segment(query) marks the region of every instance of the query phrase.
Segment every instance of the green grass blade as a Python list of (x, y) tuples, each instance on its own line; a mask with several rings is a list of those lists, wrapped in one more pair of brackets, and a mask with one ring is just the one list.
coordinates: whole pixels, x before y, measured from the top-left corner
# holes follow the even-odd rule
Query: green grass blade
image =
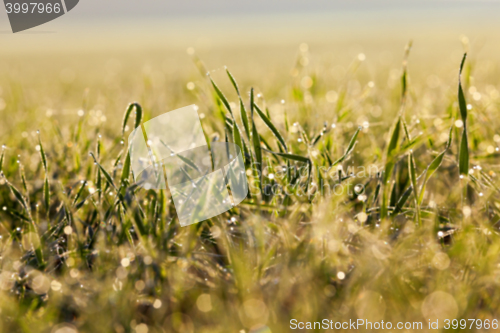
[(250, 112), (252, 121), (253, 121), (254, 113), (254, 90), (255, 89), (251, 88), (250, 93)]
[(417, 181), (416, 172), (416, 168), (414, 160), (413, 153), (411, 152), (408, 157), (409, 175), (413, 190), (416, 210), (416, 214), (417, 220), (419, 225), (421, 225), (420, 212), (419, 204), (418, 203), (419, 197), (418, 192)]
[(110, 175), (102, 166), (97, 160), (93, 153), (91, 151), (90, 155), (93, 157), (94, 161), (104, 176), (109, 185), (113, 187), (115, 190), (117, 189), (111, 176)]
[(468, 175), (469, 167), (469, 154), (468, 147), (467, 124), (467, 106), (462, 86), (461, 77), (462, 72), (466, 58), (467, 54), (465, 53), (462, 59), (459, 72), (459, 78), (458, 97), (459, 107), (463, 123), (463, 130), (462, 137), (460, 145), (459, 154), (459, 171), (460, 175)]
[(361, 129), (361, 127), (359, 127), (351, 139), (349, 144), (343, 156), (333, 163), (331, 166), (335, 166), (340, 163), (344, 161), (352, 152), (356, 144), (358, 135)]
[(467, 106), (462, 86), (462, 82), (461, 77), (464, 65), (467, 56), (466, 52), (463, 56), (460, 67), (459, 72), (459, 79), (458, 96), (459, 108), (462, 120), (464, 124), (464, 129), (467, 118)]
[(239, 97), (241, 97), (239, 89), (237, 84), (234, 78), (230, 72), (226, 68), (226, 72), (231, 82), (237, 93)]
[(22, 194), (14, 185), (7, 181), (8, 186), (12, 193), (20, 204), (21, 204), (26, 211), (28, 211), (29, 208), (27, 204), (26, 200)]
[(270, 153), (284, 158), (290, 160), (307, 163), (311, 163), (311, 161), (309, 158), (302, 156), (294, 154), (284, 153), (275, 152), (267, 149), (262, 149)]
[(260, 141), (260, 137), (256, 128), (255, 123), (252, 118), (252, 135), (253, 145), (255, 156), (255, 162), (257, 167), (259, 182), (259, 186), (261, 186), (262, 178), (262, 167), (263, 169), (262, 160), (262, 150)]
[(286, 152), (288, 149), (285, 141), (282, 135), (281, 134), (271, 121), (262, 111), (255, 103), (254, 107), (257, 113), (271, 131), (276, 138), (282, 146)]
[(425, 177), (423, 181), (419, 196), (419, 200), (418, 203), (420, 204), (422, 203), (425, 191), (426, 184), (427, 182), (437, 170), (440, 166), (451, 144), (452, 139), (453, 127), (454, 126), (451, 126), (449, 134), (449, 138), (447, 142), (445, 150), (441, 153), (430, 163), (425, 172)]
[(464, 128), (460, 145), (459, 156), (459, 171), (460, 175), (468, 175), (469, 169), (469, 158), (468, 143), (468, 139), (466, 130)]
[(387, 203), (388, 188), (387, 184), (392, 174), (395, 165), (394, 158), (395, 152), (398, 146), (399, 142), (400, 131), (401, 125), (401, 117), (398, 117), (395, 125), (392, 131), (391, 138), (388, 145), (386, 153), (386, 161), (384, 174), (383, 179), (382, 203), (381, 206), (381, 218), (385, 218), (387, 215)]
[(48, 213), (50, 206), (50, 189), (49, 182), (47, 177), (45, 177), (43, 188), (43, 200), (45, 208), (47, 212)]
[(243, 151), (243, 146), (242, 142), (241, 133), (239, 127), (236, 122), (237, 121), (234, 121), (233, 136), (233, 140), (235, 144), (239, 146), (242, 151)]
[(229, 103), (226, 98), (222, 92), (212, 79), (211, 77), (210, 80), (214, 89), (215, 90), (217, 95), (228, 111), (232, 116), (232, 111), (230, 107)]
[(399, 117), (393, 129), (390, 141), (388, 146), (387, 153), (387, 157), (388, 159), (392, 158), (393, 155), (395, 151), (398, 146), (399, 142), (400, 131), (401, 125), (401, 118)]
[(131, 168), (131, 164), (130, 151), (127, 150), (127, 153), (123, 167), (120, 181), (123, 186), (127, 181), (129, 177)]
[(394, 210), (393, 211), (391, 215), (394, 216), (395, 216), (401, 212), (404, 205), (406, 203), (412, 192), (413, 188), (411, 185), (408, 189), (406, 189), (402, 196), (399, 199)]
[(142, 108), (140, 104), (136, 102), (129, 104), (125, 112), (123, 121), (122, 126), (122, 135), (124, 134), (127, 123), (133, 109), (134, 110), (135, 108), (136, 112), (135, 123), (135, 127), (133, 128), (137, 128), (140, 125), (142, 120), (143, 112)]
[(82, 186), (81, 184), (80, 188), (77, 193), (72, 203), (73, 207), (77, 202), (78, 200), (81, 196), (82, 195), (85, 188), (87, 184), (87, 182), (86, 181), (82, 181)]
[(40, 153), (45, 173), (47, 173), (48, 172), (47, 161), (46, 155), (44, 150), (43, 145), (41, 141), (40, 133), (38, 132), (39, 145), (40, 149)]
[(4, 159), (5, 151), (6, 150), (2, 149), (2, 153), (0, 157), (0, 173), (4, 172), (3, 171), (3, 167)]
[(248, 139), (250, 139), (251, 135), (248, 117), (243, 101), (242, 100), (240, 96), (240, 114), (245, 131)]

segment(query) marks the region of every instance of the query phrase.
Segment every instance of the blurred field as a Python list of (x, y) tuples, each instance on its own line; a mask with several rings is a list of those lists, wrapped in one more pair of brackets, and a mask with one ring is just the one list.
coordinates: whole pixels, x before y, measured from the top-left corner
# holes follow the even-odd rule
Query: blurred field
[[(444, 10), (425, 24), (423, 12), (397, 29), (377, 21), (375, 14), (310, 17), (302, 21), (293, 15), (275, 19), (229, 19), (209, 29), (211, 21), (177, 20), (161, 31), (159, 20), (106, 31), (100, 20), (86, 32), (71, 26), (63, 31), (55, 22), (53, 34), (0, 35), (8, 47), (0, 56), (0, 144), (5, 144), (1, 154), (0, 205), (0, 332), (289, 332), (292, 317), (300, 321), (365, 319), (373, 321), (416, 322), (450, 319), (499, 319), (500, 237), (499, 156), (500, 56), (496, 24), (471, 11), (471, 21), (461, 21), (467, 12), (454, 13), (448, 22)], [(134, 188), (132, 175), (126, 172), (127, 138), (134, 125), (134, 111), (122, 137), (122, 121), (129, 103), (139, 102), (143, 122), (170, 110), (196, 103), (207, 135), (214, 140), (235, 139), (233, 121), (204, 72), (208, 71), (229, 102), (248, 152), (248, 175), (254, 189), (246, 201), (224, 215), (181, 229), (167, 193)], [(281, 134), (272, 133), (254, 109), (253, 117), (260, 139), (244, 130), (238, 96), (228, 77), (226, 66), (238, 83), (246, 115), (251, 118), (250, 89), (254, 89), (255, 102)], [(279, 136), (283, 136), (292, 159), (262, 151), (263, 180), (260, 186), (249, 162), (259, 160), (259, 149), (285, 152)], [(462, 76), (468, 120), (462, 119), (457, 96), (459, 67), (464, 51), (469, 53)], [(305, 193), (267, 195), (262, 191), (296, 184), (309, 187)], [(459, 153), (465, 127), (469, 154), (465, 175), (460, 176)], [(311, 177), (290, 177), (282, 168), (303, 169), (307, 159), (312, 165)], [(164, 32), (188, 23), (192, 27), (178, 35)], [(404, 77), (404, 46), (413, 39)], [(338, 191), (321, 193), (318, 183)], [(295, 18), (303, 24), (294, 30), (289, 27)], [(413, 187), (409, 154), (415, 163)], [(397, 23), (399, 13), (385, 15)], [(417, 205), (414, 187), (423, 198)], [(96, 154), (99, 164), (95, 164), (89, 152)], [(363, 194), (354, 192), (356, 186), (364, 188)]]

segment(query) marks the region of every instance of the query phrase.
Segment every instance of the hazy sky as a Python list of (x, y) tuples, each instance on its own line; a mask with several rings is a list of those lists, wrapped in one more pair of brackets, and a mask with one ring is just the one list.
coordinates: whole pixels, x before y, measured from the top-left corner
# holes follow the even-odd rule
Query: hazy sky
[(471, 0), (467, 1), (446, 0), (362, 0), (239, 0), (114, 0), (81, 0), (76, 16), (126, 16), (130, 17), (153, 16), (175, 17), (182, 16), (201, 16), (238, 15), (293, 13), (310, 13), (330, 11), (370, 11), (389, 10), (414, 11), (448, 9), (454, 10), (459, 9), (481, 8), (485, 9), (492, 8), (498, 9), (499, 1), (494, 0), (486, 1)]
[(19, 34), (12, 35), (5, 11), (0, 9), (0, 44), (8, 51), (32, 50), (39, 52), (52, 49), (74, 46), (75, 50), (101, 49), (122, 44), (147, 46), (169, 46), (177, 45), (182, 48), (210, 41), (214, 43), (246, 43), (258, 41), (265, 43), (285, 42), (290, 44), (318, 40), (325, 42), (330, 38), (355, 38), (380, 42), (388, 36), (396, 37), (399, 44), (411, 38), (427, 39), (437, 34), (448, 34), (442, 39), (455, 42), (461, 34), (466, 34), (472, 38), (488, 38), (492, 44), (498, 44), (500, 37), (496, 37), (499, 25), (500, 0), (483, 1), (411, 0), (247, 0), (81, 0), (77, 7), (61, 18)]
[[(170, 17), (189, 16), (249, 15), (260, 14), (303, 13), (303, 14), (345, 11), (377, 11), (398, 10), (410, 13), (414, 11), (432, 11), (445, 9), (452, 10), (460, 9), (465, 10), (472, 9), (499, 9), (500, 0), (470, 0), (466, 1), (460, 0), (370, 0), (81, 0), (77, 8), (72, 14), (76, 18), (88, 18), (134, 17), (138, 18), (152, 16)], [(0, 16), (2, 20), (7, 18), (3, 11)]]

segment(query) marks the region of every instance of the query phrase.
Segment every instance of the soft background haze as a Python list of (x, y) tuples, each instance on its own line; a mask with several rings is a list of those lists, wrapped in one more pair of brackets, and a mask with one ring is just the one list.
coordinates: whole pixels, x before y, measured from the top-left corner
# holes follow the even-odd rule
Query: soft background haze
[(301, 1), (296, 0), (280, 1), (180, 1), (84, 0), (71, 12), (56, 20), (22, 33), (12, 35), (5, 12), (0, 12), (0, 44), (2, 48), (0, 55), (4, 66), (10, 66), (9, 61), (24, 59), (23, 71), (31, 66), (53, 66), (55, 71), (80, 68), (87, 74), (102, 72), (102, 66), (111, 62), (119, 63), (132, 71), (170, 67), (183, 71), (194, 71), (192, 63), (184, 51), (189, 47), (194, 47), (209, 69), (216, 70), (227, 66), (237, 74), (252, 68), (249, 81), (272, 68), (277, 76), (290, 70), (295, 60), (299, 43), (309, 43), (312, 61), (333, 61), (345, 66), (360, 52), (366, 54), (368, 68), (381, 61), (388, 66), (400, 66), (402, 48), (411, 38), (414, 42), (412, 67), (432, 73), (432, 65), (459, 61), (462, 51), (461, 36), (468, 36), (474, 56), (491, 60), (499, 57), (498, 46), (500, 42), (498, 17), (500, 1), (325, 1), (321, 0)]
[[(5, 13), (0, 9), (0, 146), (0, 239), (0, 332), (211, 333), (229, 332), (264, 333), (289, 331), (289, 320), (354, 319), (427, 322), (431, 318), (498, 320), (500, 309), (500, 194), (500, 82), (500, 3), (496, 1), (250, 1), (84, 0), (68, 14), (50, 23), (22, 33), (12, 34)], [(191, 227), (181, 228), (168, 192), (139, 189), (127, 169), (127, 138), (132, 129), (160, 114), (196, 103), (204, 131), (210, 140), (248, 141), (249, 162), (258, 160), (264, 144), (275, 153), (285, 142), (293, 156), (263, 152), (263, 189), (327, 183), (336, 193), (263, 194), (254, 186), (254, 194), (230, 212)], [(234, 131), (233, 120), (243, 129), (243, 120), (251, 115), (249, 92), (254, 89), (256, 111), (251, 123), (253, 134)], [(206, 75), (207, 70), (227, 98), (236, 118), (227, 115)], [(465, 50), (469, 53), (462, 74), (465, 101), (459, 111), (457, 99), (459, 66)], [(289, 165), (302, 169), (308, 160), (313, 177), (281, 177)], [(416, 174), (427, 185), (416, 202)], [(239, 85), (238, 96), (223, 68), (228, 68)], [(402, 66), (407, 41), (414, 40), (406, 66)], [(358, 186), (367, 187), (362, 196), (347, 193)], [(247, 165), (250, 184), (260, 180)], [(318, 172), (327, 165), (328, 179)]]

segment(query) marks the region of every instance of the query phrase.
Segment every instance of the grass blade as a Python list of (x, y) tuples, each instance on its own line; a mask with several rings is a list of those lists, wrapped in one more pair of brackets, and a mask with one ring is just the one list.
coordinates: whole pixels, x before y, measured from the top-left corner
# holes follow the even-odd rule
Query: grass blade
[(445, 150), (441, 153), (430, 163), (425, 172), (425, 177), (423, 181), (419, 196), (419, 200), (418, 203), (420, 204), (422, 203), (425, 191), (426, 184), (427, 182), (437, 170), (441, 164), (451, 144), (453, 130), (453, 126), (451, 126), (449, 134), (449, 138), (447, 142)]
[(250, 139), (251, 135), (248, 117), (244, 104), (240, 96), (240, 114), (245, 131), (248, 139)]
[(469, 158), (468, 143), (468, 139), (466, 130), (464, 128), (460, 145), (459, 156), (459, 171), (460, 175), (468, 175), (469, 169)]
[(278, 130), (271, 121), (262, 111), (255, 103), (254, 107), (257, 113), (267, 126), (272, 132), (284, 149), (286, 151), (288, 151), (288, 149), (285, 141), (283, 137)]
[(361, 129), (361, 127), (359, 127), (351, 139), (347, 149), (346, 148), (345, 154), (331, 165), (331, 166), (335, 166), (340, 163), (342, 162), (350, 155), (354, 148), (357, 141), (357, 138), (359, 133)]
[(102, 166), (97, 160), (93, 153), (91, 151), (90, 155), (93, 157), (94, 161), (99, 168), (99, 169), (102, 173), (106, 179), (106, 180), (109, 184), (111, 186), (116, 190), (117, 189), (111, 176), (110, 175)]
[(465, 123), (467, 119), (467, 106), (462, 86), (462, 82), (461, 77), (463, 69), (467, 54), (465, 53), (462, 59), (459, 71), (459, 78), (458, 82), (459, 82), (458, 92), (458, 96), (459, 108), (462, 120), (464, 122), (464, 126), (465, 128)]
[(229, 103), (226, 98), (222, 92), (215, 83), (210, 76), (210, 80), (214, 89), (215, 90), (217, 95), (228, 111), (232, 116), (232, 111), (230, 107)]
[(241, 97), (239, 89), (237, 84), (234, 78), (230, 72), (226, 68), (226, 72), (231, 82), (237, 93), (239, 97)]
[(420, 212), (420, 208), (418, 203), (419, 199), (417, 183), (416, 170), (413, 154), (411, 151), (408, 157), (409, 174), (410, 178), (410, 180), (412, 185), (416, 210), (416, 215), (418, 223), (418, 225), (421, 225)]
[(2, 148), (2, 153), (0, 159), (0, 173), (4, 172), (3, 171), (3, 166), (4, 158), (5, 150), (6, 149)]
[(49, 182), (47, 177), (45, 177), (43, 189), (43, 200), (47, 215), (50, 207), (50, 189)]
[(122, 135), (124, 134), (127, 123), (131, 113), (134, 108), (136, 111), (135, 128), (136, 128), (140, 125), (142, 120), (143, 112), (142, 108), (139, 103), (135, 102), (130, 104), (129, 104), (124, 115), (124, 117), (122, 125)]
[(123, 186), (127, 181), (129, 177), (131, 168), (131, 162), (130, 153), (127, 149), (127, 153), (123, 167), (120, 181)]
[(469, 167), (469, 154), (468, 147), (467, 124), (467, 106), (462, 86), (461, 76), (463, 68), (466, 58), (467, 54), (465, 53), (462, 59), (459, 72), (459, 77), (458, 98), (460, 113), (462, 118), (463, 126), (463, 130), (462, 137), (460, 145), (459, 154), (459, 171), (460, 175), (468, 175)]
[(257, 167), (259, 182), (259, 186), (261, 186), (262, 178), (262, 167), (263, 169), (262, 160), (262, 150), (260, 141), (260, 137), (256, 128), (255, 123), (252, 118), (252, 135), (253, 145), (255, 156), (255, 160)]

